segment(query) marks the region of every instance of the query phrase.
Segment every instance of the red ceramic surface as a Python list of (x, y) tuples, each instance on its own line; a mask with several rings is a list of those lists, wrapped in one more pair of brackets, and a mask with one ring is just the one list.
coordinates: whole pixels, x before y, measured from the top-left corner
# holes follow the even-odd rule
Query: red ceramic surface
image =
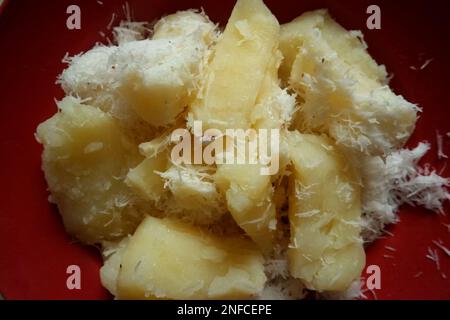
[[(106, 299), (111, 297), (100, 284), (98, 272), (101, 262), (100, 256), (94, 248), (85, 247), (70, 239), (66, 234), (56, 209), (48, 203), (45, 179), (40, 169), (41, 146), (33, 139), (36, 126), (56, 111), (54, 100), (63, 98), (63, 92), (55, 83), (56, 76), (65, 68), (61, 61), (66, 52), (71, 55), (88, 50), (96, 42), (104, 40), (99, 32), (110, 33), (107, 27), (114, 12), (123, 18), (122, 1), (95, 0), (31, 1), (11, 0), (0, 8), (0, 265), (0, 292), (8, 299)], [(450, 59), (450, 1), (329, 1), (295, 0), (291, 1), (265, 0), (281, 23), (289, 21), (304, 11), (325, 7), (329, 9), (333, 16), (348, 29), (360, 29), (364, 32), (371, 54), (395, 76), (391, 83), (396, 92), (422, 107), (424, 111), (418, 123), (416, 131), (408, 145), (415, 146), (418, 141), (429, 140), (434, 147), (424, 160), (450, 177), (450, 165), (445, 169), (446, 161), (436, 159), (436, 130), (444, 134), (450, 131), (449, 91)], [(367, 265), (376, 264), (381, 267), (382, 289), (374, 291), (378, 299), (450, 299), (450, 258), (438, 249), (441, 272), (437, 272), (436, 265), (425, 257), (428, 246), (433, 247), (432, 240), (441, 240), (450, 248), (449, 229), (443, 224), (450, 224), (450, 219), (421, 209), (405, 207), (401, 211), (401, 222), (388, 230), (395, 236), (379, 240), (368, 248)], [(225, 24), (235, 1), (196, 1), (128, 0), (136, 19), (152, 20), (180, 9), (203, 7), (212, 20)], [(82, 29), (73, 31), (66, 29), (66, 8), (73, 3), (81, 7)], [(72, 264), (80, 265), (82, 274), (81, 290), (68, 290), (66, 286), (66, 267)], [(368, 30), (366, 26), (366, 7), (375, 3), (381, 7), (381, 30)], [(416, 71), (410, 67), (420, 67), (427, 59), (434, 59), (424, 70)], [(444, 150), (450, 155), (450, 138), (444, 138)], [(396, 247), (397, 252), (390, 252), (384, 246)], [(450, 212), (448, 203), (445, 209)]]

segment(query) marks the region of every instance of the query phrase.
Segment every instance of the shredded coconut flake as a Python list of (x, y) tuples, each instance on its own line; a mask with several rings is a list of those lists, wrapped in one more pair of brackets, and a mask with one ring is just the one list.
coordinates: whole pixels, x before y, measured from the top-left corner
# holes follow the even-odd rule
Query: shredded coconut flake
[(436, 249), (432, 249), (429, 247), (428, 246), (426, 257), (427, 258), (435, 263), (436, 265), (437, 270), (440, 271), (440, 265), (439, 256)]
[(420, 70), (422, 70), (426, 68), (434, 59), (429, 59), (427, 60), (421, 65)]
[(446, 247), (443, 245), (442, 241), (435, 241), (434, 239), (433, 243), (439, 248), (448, 256), (450, 257), (450, 250)]
[(443, 201), (450, 199), (450, 195), (447, 188), (450, 184), (450, 179), (441, 177), (435, 171), (430, 169), (429, 165), (419, 166), (418, 162), (430, 148), (429, 143), (421, 143), (413, 150), (403, 149), (391, 153), (384, 158), (378, 157), (368, 157), (362, 166), (363, 178), (363, 236), (366, 241), (371, 242), (381, 235), (385, 226), (398, 221), (397, 213), (399, 206), (405, 203), (414, 206), (421, 206), (434, 212), (443, 213)]

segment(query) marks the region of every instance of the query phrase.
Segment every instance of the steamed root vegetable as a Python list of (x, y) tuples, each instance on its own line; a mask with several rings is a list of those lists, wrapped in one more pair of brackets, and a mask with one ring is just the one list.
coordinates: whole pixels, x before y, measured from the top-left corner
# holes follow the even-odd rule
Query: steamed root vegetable
[(170, 135), (163, 135), (139, 146), (141, 153), (147, 156), (137, 167), (130, 170), (127, 176), (126, 181), (132, 188), (155, 207), (162, 211), (167, 215), (175, 216), (192, 223), (203, 225), (208, 225), (217, 222), (227, 212), (225, 201), (217, 189), (213, 177), (215, 166), (191, 165), (178, 165), (172, 162), (169, 150), (172, 145), (170, 141)]
[(162, 19), (156, 24), (154, 39), (147, 39), (127, 41), (117, 46), (98, 46), (81, 55), (69, 59), (70, 65), (61, 75), (59, 81), (67, 94), (78, 96), (84, 99), (91, 99), (93, 104), (116, 115), (118, 110), (129, 108), (150, 125), (154, 127), (164, 127), (173, 124), (180, 113), (184, 110), (195, 95), (203, 63), (209, 53), (209, 47), (217, 37), (216, 26), (203, 15), (192, 11), (182, 11)]
[(330, 139), (322, 136), (309, 135), (291, 132), (287, 137), (293, 173), (290, 179), (289, 206), (289, 217), (291, 228), (291, 243), (288, 253), (291, 274), (295, 277), (301, 279), (309, 289), (320, 291), (334, 291), (345, 290), (355, 279), (359, 278), (365, 263), (365, 253), (360, 235), (361, 227), (361, 216), (360, 187), (358, 175), (349, 166), (345, 158)]
[(271, 176), (260, 174), (261, 165), (255, 164), (224, 164), (219, 166), (215, 176), (215, 181), (222, 193), (225, 195), (228, 209), (236, 222), (265, 253), (271, 252), (274, 236), (277, 224), (275, 206), (272, 202), (273, 194)]
[(279, 129), (289, 126), (295, 111), (296, 100), (294, 95), (288, 93), (287, 89), (282, 89), (280, 86), (280, 82), (278, 76), (278, 70), (283, 58), (280, 51), (278, 51), (273, 55), (269, 64), (256, 100), (256, 104), (253, 109), (250, 115), (252, 126), (257, 129)]
[(117, 65), (119, 72), (118, 88), (120, 93), (124, 95), (132, 109), (144, 120), (155, 127), (165, 127), (175, 123), (178, 115), (185, 109), (195, 96), (199, 85), (205, 63), (210, 51), (209, 46), (217, 39), (217, 28), (205, 15), (190, 10), (181, 11), (163, 18), (155, 25), (154, 34), (151, 40), (136, 41), (123, 44), (111, 58), (112, 63)]
[(69, 97), (58, 103), (59, 112), (39, 126), (37, 130), (37, 139), (45, 146), (42, 158), (43, 167), (53, 201), (57, 204), (67, 231), (85, 243), (93, 244), (101, 241), (118, 239), (134, 231), (141, 218), (133, 192), (124, 182), (124, 178), (129, 168), (135, 165), (142, 159), (138, 152), (137, 146), (132, 144), (122, 132), (115, 119), (98, 109), (81, 103), (77, 99)]
[(193, 35), (206, 45), (210, 45), (217, 40), (218, 33), (217, 26), (209, 20), (209, 19), (204, 13), (193, 10), (187, 10), (183, 11), (179, 11), (173, 14), (171, 14), (160, 19), (154, 26), (152, 39), (163, 39), (181, 37), (191, 36)]
[[(57, 204), (68, 232), (86, 244), (101, 245), (104, 262), (100, 272), (102, 284), (118, 299), (243, 299), (267, 297), (304, 298), (307, 289), (325, 293), (324, 297), (347, 290), (359, 278), (366, 260), (360, 232), (374, 229), (374, 236), (396, 218), (398, 190), (391, 185), (411, 184), (408, 178), (419, 174), (416, 162), (428, 148), (420, 145), (417, 150), (392, 152), (402, 146), (413, 130), (419, 109), (389, 89), (386, 69), (370, 57), (360, 31), (346, 31), (324, 10), (308, 12), (282, 26), (261, 0), (238, 0), (223, 32), (202, 12), (192, 10), (180, 11), (162, 18), (149, 31), (147, 22), (122, 22), (113, 30), (115, 45), (97, 45), (85, 53), (67, 59), (70, 65), (58, 79), (67, 96), (60, 104), (58, 113), (38, 127), (37, 136), (44, 146), (43, 167), (53, 201)], [(436, 175), (429, 177), (433, 188), (411, 186), (409, 195), (421, 188), (418, 200), (428, 208), (441, 209), (447, 180)], [(377, 168), (387, 165), (396, 160), (388, 177), (367, 181)], [(396, 174), (406, 165), (408, 174)]]
[(131, 237), (124, 237), (122, 240), (114, 242), (103, 242), (102, 245), (103, 249), (102, 252), (104, 263), (100, 270), (100, 276), (102, 284), (109, 292), (115, 296), (117, 296), (117, 280), (121, 268), (122, 258), (126, 248), (127, 248), (130, 238)]
[(311, 33), (321, 33), (323, 39), (339, 56), (343, 60), (359, 69), (364, 75), (381, 84), (386, 84), (387, 78), (387, 73), (383, 65), (378, 65), (376, 61), (368, 54), (366, 46), (362, 41), (362, 35), (357, 31), (349, 32), (336, 22), (329, 14), (327, 10), (321, 9), (322, 10), (310, 11), (305, 13), (288, 23), (281, 25), (280, 38), (280, 48), (284, 58), (281, 65), (279, 75), (283, 81), (288, 82), (292, 72), (292, 68), (299, 52), (305, 42), (311, 37)]
[(165, 200), (168, 191), (164, 188), (164, 181), (158, 173), (158, 172), (162, 172), (168, 168), (169, 164), (169, 155), (165, 151), (145, 159), (137, 166), (128, 172), (125, 182), (142, 197), (142, 198), (155, 204), (155, 205)]
[(166, 171), (159, 173), (164, 182), (164, 184), (169, 191), (170, 195), (163, 208), (166, 213), (172, 215), (176, 216), (186, 221), (201, 225), (210, 225), (218, 221), (227, 213), (227, 209), (224, 198), (217, 189), (213, 176), (215, 168), (210, 166), (180, 165), (171, 165)]
[[(138, 228), (123, 251), (118, 251), (119, 256), (116, 258), (121, 266), (116, 283), (117, 297), (121, 299), (204, 299), (249, 298), (261, 292), (266, 280), (263, 269), (263, 259), (259, 252), (248, 239), (237, 237), (220, 237), (213, 235), (208, 232), (174, 220), (147, 217)], [(112, 259), (110, 267), (114, 270)]]
[(225, 29), (214, 49), (212, 60), (208, 66), (204, 82), (196, 99), (192, 104), (190, 109), (195, 119), (202, 121), (205, 129), (214, 128), (222, 130), (229, 128), (249, 128), (251, 124), (251, 113), (256, 101), (257, 96), (264, 79), (266, 70), (277, 48), (279, 32), (279, 25), (277, 20), (261, 0), (238, 0)]
[(83, 99), (90, 99), (100, 106), (111, 103), (111, 96), (107, 93), (112, 89), (114, 77), (114, 72), (109, 63), (109, 59), (118, 47), (112, 46), (96, 46), (87, 52), (68, 59), (69, 67), (63, 71), (58, 80), (66, 94), (77, 96)]
[(202, 60), (206, 47), (194, 38), (181, 38), (175, 38), (152, 40), (145, 40), (129, 42), (121, 46), (111, 58), (111, 63), (116, 66), (118, 74), (118, 92), (124, 97), (131, 108), (144, 120), (154, 127), (162, 127), (172, 125), (192, 99), (192, 95), (195, 91), (197, 77), (200, 72), (198, 68)]
[(297, 113), (294, 127), (305, 132), (327, 133), (339, 144), (356, 151), (371, 154), (383, 154), (403, 145), (414, 129), (418, 108), (393, 92), (387, 85), (386, 73), (383, 66), (378, 66), (367, 52), (359, 32), (349, 33), (332, 19), (325, 10), (306, 13), (282, 27), (280, 47), (285, 57), (280, 73), (285, 80), (299, 95), (302, 102)]

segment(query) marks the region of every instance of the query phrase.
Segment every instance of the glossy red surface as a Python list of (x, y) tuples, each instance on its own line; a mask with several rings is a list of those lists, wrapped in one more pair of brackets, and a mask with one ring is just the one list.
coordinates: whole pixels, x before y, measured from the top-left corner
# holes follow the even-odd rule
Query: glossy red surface
[[(0, 195), (0, 292), (8, 299), (105, 299), (110, 297), (100, 284), (98, 272), (102, 260), (96, 250), (77, 244), (66, 235), (56, 209), (48, 203), (45, 179), (40, 169), (41, 146), (33, 139), (36, 126), (56, 111), (54, 100), (63, 98), (63, 92), (54, 82), (64, 66), (61, 61), (66, 52), (72, 55), (89, 49), (95, 42), (104, 40), (99, 32), (111, 33), (106, 28), (114, 12), (123, 18), (122, 5), (125, 1), (66, 1), (27, 1), (11, 0), (5, 8), (0, 8)], [(450, 166), (445, 169), (446, 161), (436, 159), (436, 130), (444, 134), (450, 131), (450, 114), (447, 95), (449, 91), (448, 85), (450, 48), (450, 1), (314, 1), (310, 0), (294, 1), (267, 0), (266, 3), (283, 24), (307, 10), (328, 7), (335, 18), (348, 29), (362, 29), (370, 51), (379, 63), (384, 63), (395, 76), (391, 83), (396, 92), (422, 107), (424, 111), (418, 123), (416, 132), (408, 145), (415, 146), (418, 141), (429, 140), (434, 147), (424, 160), (439, 170), (443, 168), (444, 175), (450, 176)], [(395, 236), (379, 240), (368, 248), (367, 265), (376, 264), (381, 267), (382, 289), (374, 291), (378, 299), (450, 299), (450, 258), (438, 249), (441, 272), (437, 272), (435, 264), (424, 257), (428, 247), (433, 247), (432, 240), (440, 239), (450, 248), (449, 229), (443, 224), (450, 224), (449, 216), (440, 216), (422, 209), (404, 207), (401, 212), (401, 222), (389, 229)], [(225, 24), (235, 1), (196, 1), (128, 0), (136, 19), (152, 20), (180, 9), (203, 7), (212, 20)], [(382, 29), (371, 31), (366, 28), (366, 7), (374, 3), (380, 4), (382, 16)], [(71, 31), (66, 28), (66, 7), (72, 4), (79, 4), (82, 14), (82, 30)], [(72, 264), (80, 265), (82, 272), (82, 290), (68, 290), (66, 286), (66, 267)], [(410, 66), (419, 67), (428, 59), (434, 59), (424, 70), (415, 71)], [(444, 150), (450, 155), (450, 138), (444, 137)], [(396, 252), (388, 251), (385, 246), (396, 247)], [(368, 298), (375, 298), (370, 292)], [(450, 212), (448, 203), (445, 209)]]

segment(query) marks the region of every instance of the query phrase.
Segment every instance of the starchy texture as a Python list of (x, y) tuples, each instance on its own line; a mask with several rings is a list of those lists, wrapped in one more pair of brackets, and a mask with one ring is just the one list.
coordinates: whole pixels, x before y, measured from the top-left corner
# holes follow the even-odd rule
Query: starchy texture
[(261, 128), (266, 129), (278, 129), (289, 126), (296, 107), (295, 95), (288, 93), (288, 90), (280, 88), (280, 82), (278, 76), (278, 71), (283, 57), (280, 51), (277, 51), (273, 56), (267, 68), (266, 73), (264, 78), (256, 100), (256, 103), (251, 113), (250, 121), (253, 127), (259, 129)]
[(334, 143), (328, 137), (302, 134), (292, 131), (287, 138), (293, 169), (293, 173), (290, 178), (289, 207), (289, 216), (291, 227), (291, 243), (288, 252), (291, 274), (295, 277), (302, 279), (308, 288), (317, 291), (341, 291), (346, 289), (352, 281), (358, 278), (365, 264), (365, 257), (362, 240), (360, 236), (361, 226), (361, 207), (359, 178), (343, 155), (337, 150)]
[(228, 209), (236, 222), (259, 246), (265, 253), (269, 252), (273, 246), (273, 241), (274, 235), (277, 225), (275, 206), (273, 202), (273, 191), (270, 176), (260, 174), (260, 166), (249, 164), (224, 164), (220, 165), (215, 176), (215, 181), (219, 189), (225, 194)]
[(300, 96), (303, 101), (296, 116), (295, 127), (301, 131), (327, 133), (339, 144), (364, 153), (377, 155), (389, 152), (403, 145), (413, 131), (417, 117), (418, 107), (408, 102), (402, 96), (394, 94), (387, 84), (385, 68), (377, 65), (367, 52), (360, 33), (350, 33), (336, 23), (324, 10), (314, 12), (307, 13), (282, 27), (280, 47), (284, 55), (291, 58), (286, 60), (281, 70), (288, 83)]
[(142, 218), (137, 206), (138, 202), (133, 192), (124, 182), (127, 171), (141, 160), (137, 146), (132, 144), (121, 131), (115, 119), (97, 108), (83, 104), (78, 99), (67, 97), (58, 104), (58, 112), (53, 117), (39, 125), (37, 132), (37, 138), (44, 146), (43, 159), (43, 167), (53, 202), (57, 204), (67, 231), (85, 243), (92, 244), (98, 243), (102, 240), (111, 240), (118, 239), (132, 232)]
[[(169, 16), (162, 20), (156, 25), (155, 34), (152, 39), (146, 39), (123, 41), (119, 46), (99, 46), (81, 55), (68, 59), (70, 66), (59, 76), (59, 81), (66, 93), (93, 100), (95, 104), (119, 118), (123, 118), (125, 113), (137, 114), (139, 118), (153, 127), (164, 127), (174, 124), (177, 117), (194, 97), (202, 69), (208, 55), (209, 46), (217, 36), (216, 26), (210, 22), (206, 16), (190, 11), (186, 11)], [(180, 28), (187, 23), (190, 28)]]
[(117, 297), (121, 299), (159, 299), (163, 298), (180, 299), (204, 299), (249, 298), (259, 293), (263, 289), (266, 278), (263, 267), (263, 257), (250, 240), (239, 237), (220, 237), (212, 235), (207, 232), (177, 221), (147, 217), (141, 224), (129, 241), (123, 252), (117, 251), (121, 266), (117, 279)]
[(264, 4), (258, 0), (237, 1), (226, 27), (216, 44), (213, 57), (205, 77), (201, 92), (190, 108), (195, 120), (202, 120), (204, 128), (216, 128), (222, 130), (233, 128), (248, 129), (251, 125), (251, 114), (267, 68), (277, 49), (279, 34), (279, 25), (277, 20)]
[[(418, 205), (437, 212), (443, 212), (443, 202), (449, 198), (450, 179), (442, 177), (432, 168), (418, 163), (430, 147), (423, 142), (413, 149), (401, 149), (414, 130), (419, 108), (389, 88), (386, 68), (371, 57), (361, 31), (348, 31), (338, 24), (326, 10), (309, 11), (282, 26), (261, 0), (238, 0), (224, 29), (219, 29), (203, 11), (185, 10), (163, 17), (155, 23), (131, 21), (129, 16), (113, 29), (114, 43), (97, 44), (89, 51), (63, 60), (69, 65), (57, 79), (67, 96), (58, 103), (58, 112), (37, 127), (36, 137), (43, 146), (42, 165), (50, 194), (49, 200), (57, 205), (68, 233), (80, 242), (101, 248), (104, 264), (100, 271), (101, 283), (118, 299), (301, 299), (314, 296), (332, 299), (354, 299), (362, 297), (360, 276), (365, 264), (364, 244), (376, 240), (388, 224), (398, 222), (397, 213), (401, 204)], [(438, 134), (438, 157), (445, 160), (444, 137)]]

